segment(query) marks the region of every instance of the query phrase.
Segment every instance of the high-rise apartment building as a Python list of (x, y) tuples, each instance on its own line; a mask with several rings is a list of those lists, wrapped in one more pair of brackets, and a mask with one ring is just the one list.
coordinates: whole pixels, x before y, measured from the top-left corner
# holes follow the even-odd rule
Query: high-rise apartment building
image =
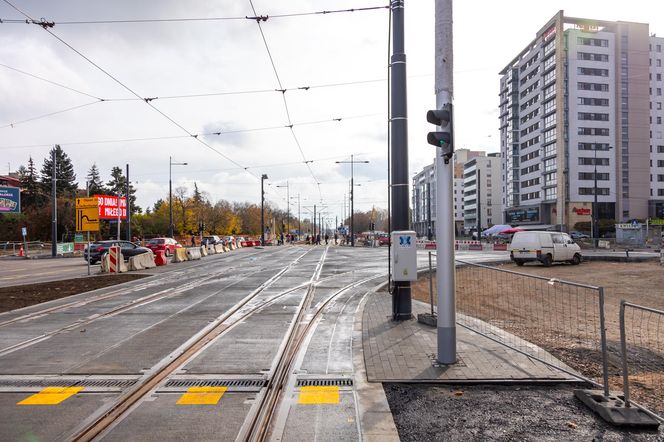
[(503, 213), (506, 224), (550, 224), (572, 229), (577, 222), (591, 221), (592, 208), (596, 197), (598, 218), (624, 221), (664, 215), (664, 146), (663, 131), (662, 88), (664, 39), (650, 36), (647, 23), (615, 22), (567, 17), (560, 11), (536, 33), (536, 38), (500, 72), (500, 124), (502, 167)]
[(487, 156), (479, 156), (471, 159), (464, 164), (463, 184), (464, 228), (466, 232), (473, 230), (482, 231), (495, 224), (500, 224), (502, 220), (501, 203), (502, 198), (501, 185), (501, 168), (500, 153), (492, 153)]
[[(412, 182), (412, 216), (413, 228), (419, 237), (435, 237), (436, 207), (436, 185), (435, 162), (430, 165), (425, 166), (422, 171), (414, 176)], [(464, 165), (469, 159), (484, 156), (484, 151), (472, 151), (468, 149), (457, 149), (454, 156), (455, 166), (454, 173), (453, 200), (455, 216), (455, 231), (459, 234), (464, 230), (464, 180), (463, 175)]]

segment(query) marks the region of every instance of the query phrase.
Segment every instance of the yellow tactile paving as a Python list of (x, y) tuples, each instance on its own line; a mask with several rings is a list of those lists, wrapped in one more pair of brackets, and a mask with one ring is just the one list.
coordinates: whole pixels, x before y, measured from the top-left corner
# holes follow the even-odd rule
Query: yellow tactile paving
[(85, 388), (83, 387), (47, 387), (39, 392), (17, 403), (17, 405), (57, 405)]
[(177, 402), (178, 405), (216, 405), (219, 401), (227, 389), (227, 387), (190, 387), (185, 394), (183, 394)]
[(339, 390), (339, 386), (305, 386), (301, 388), (298, 401), (299, 404), (338, 404), (340, 401)]

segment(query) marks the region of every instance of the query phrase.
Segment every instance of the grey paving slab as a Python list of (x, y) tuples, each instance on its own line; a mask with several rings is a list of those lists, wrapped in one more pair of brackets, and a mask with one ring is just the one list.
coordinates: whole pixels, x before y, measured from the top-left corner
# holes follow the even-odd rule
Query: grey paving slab
[(0, 408), (2, 412), (0, 419), (0, 441), (60, 441), (67, 440), (67, 436), (79, 425), (81, 421), (103, 405), (117, 396), (113, 394), (77, 394), (56, 405), (15, 405), (20, 401), (31, 395), (33, 393), (0, 393)]
[[(465, 328), (457, 326), (457, 352), (459, 360), (454, 366), (440, 366), (435, 363), (436, 345), (436, 329), (419, 323), (415, 319), (397, 322), (391, 320), (391, 297), (383, 292), (370, 294), (364, 309), (363, 320), (363, 348), (368, 380), (374, 382), (397, 382), (401, 381), (436, 382), (566, 381), (575, 381), (577, 378), (526, 356)], [(413, 303), (413, 314), (427, 312), (427, 306), (420, 303)]]
[(290, 408), (286, 423), (285, 431), (281, 440), (290, 442), (301, 441), (346, 441), (359, 440), (356, 406), (352, 391), (339, 391), (339, 404), (295, 404)]
[(255, 395), (248, 393), (232, 393), (226, 392), (216, 405), (176, 405), (182, 394), (169, 394), (159, 393), (143, 401), (132, 413), (103, 436), (100, 440), (109, 441), (234, 441), (248, 413)]

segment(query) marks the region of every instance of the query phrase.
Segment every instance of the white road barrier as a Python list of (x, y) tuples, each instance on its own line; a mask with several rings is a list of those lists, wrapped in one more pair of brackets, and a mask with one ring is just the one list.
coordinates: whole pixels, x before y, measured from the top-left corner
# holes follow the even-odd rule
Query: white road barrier
[(128, 267), (130, 271), (141, 270), (156, 267), (154, 259), (154, 255), (152, 251), (150, 251), (139, 255), (133, 256), (129, 258)]

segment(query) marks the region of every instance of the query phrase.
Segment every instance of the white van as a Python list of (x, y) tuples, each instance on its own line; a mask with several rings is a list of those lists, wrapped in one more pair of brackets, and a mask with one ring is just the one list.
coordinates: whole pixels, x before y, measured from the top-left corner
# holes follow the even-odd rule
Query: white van
[(560, 232), (542, 231), (522, 231), (514, 234), (510, 247), (510, 259), (520, 266), (529, 261), (539, 261), (545, 266), (549, 266), (554, 262), (568, 262), (572, 264), (577, 265), (582, 261), (581, 248), (574, 242), (568, 234)]

